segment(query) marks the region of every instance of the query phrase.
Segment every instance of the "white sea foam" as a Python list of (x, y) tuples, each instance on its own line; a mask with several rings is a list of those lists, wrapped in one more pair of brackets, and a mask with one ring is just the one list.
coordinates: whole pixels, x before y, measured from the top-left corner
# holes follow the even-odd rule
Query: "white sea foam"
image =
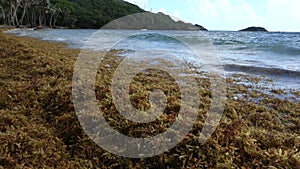
[[(300, 86), (300, 84), (294, 79), (300, 79), (298, 76), (300, 71), (300, 33), (275, 33), (237, 32), (211, 31), (204, 34), (200, 31), (153, 31), (149, 30), (145, 32), (140, 30), (106, 30), (98, 31), (100, 39), (88, 40), (97, 30), (73, 29), (75, 30), (61, 29), (29, 30), (30, 29), (14, 29), (6, 32), (16, 34), (20, 36), (29, 36), (43, 39), (44, 40), (64, 42), (69, 44), (71, 48), (82, 48), (83, 46), (95, 50), (108, 50), (108, 47), (113, 46), (114, 49), (124, 49), (132, 52), (122, 54), (126, 56), (134, 53), (136, 51), (151, 49), (156, 49), (168, 52), (172, 52), (172, 54), (178, 58), (182, 58), (186, 61), (199, 65), (203, 64), (197, 62), (191, 54), (186, 46), (177, 39), (183, 39), (191, 44), (202, 44), (201, 52), (204, 56), (209, 57), (211, 51), (207, 50), (207, 44), (211, 43), (214, 47), (224, 65), (229, 69), (226, 71), (255, 74), (261, 74), (273, 76), (277, 75), (277, 78), (285, 79), (286, 84), (293, 83), (293, 86)], [(117, 39), (123, 39), (117, 44), (113, 44)], [(130, 36), (125, 39), (122, 38)]]

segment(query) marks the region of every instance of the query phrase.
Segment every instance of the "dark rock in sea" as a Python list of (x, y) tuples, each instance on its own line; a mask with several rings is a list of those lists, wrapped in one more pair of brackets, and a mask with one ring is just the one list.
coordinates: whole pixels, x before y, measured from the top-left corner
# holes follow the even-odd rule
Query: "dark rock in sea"
[(205, 31), (209, 31), (207, 29), (200, 25), (197, 24), (193, 25), (199, 28), (199, 29)]
[(190, 30), (192, 31), (201, 30), (200, 28), (190, 23), (186, 23), (182, 21), (174, 21), (170, 16), (165, 14), (161, 12), (157, 13), (145, 12), (146, 13), (141, 13), (130, 15), (127, 16), (111, 22), (103, 27), (102, 29), (127, 29), (140, 30), (138, 29), (149, 30)]
[(268, 32), (265, 28), (261, 27), (248, 27), (248, 28), (240, 30), (241, 31), (246, 31), (259, 32)]

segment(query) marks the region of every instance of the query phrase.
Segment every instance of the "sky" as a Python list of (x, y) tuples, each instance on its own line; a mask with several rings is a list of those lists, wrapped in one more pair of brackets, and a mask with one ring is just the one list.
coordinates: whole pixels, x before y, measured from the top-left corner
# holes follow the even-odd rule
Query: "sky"
[(270, 31), (281, 31), (300, 32), (300, 0), (125, 0), (131, 3), (135, 4), (148, 11), (157, 12), (161, 12), (190, 23), (201, 25), (210, 30), (238, 30), (253, 26), (260, 26), (265, 28)]

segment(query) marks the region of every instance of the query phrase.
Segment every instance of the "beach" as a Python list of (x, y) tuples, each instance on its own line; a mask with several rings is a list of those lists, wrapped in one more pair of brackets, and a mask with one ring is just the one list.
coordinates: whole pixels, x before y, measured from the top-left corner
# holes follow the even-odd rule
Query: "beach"
[[(300, 168), (300, 115), (299, 90), (288, 90), (264, 88), (263, 84), (270, 80), (254, 76), (236, 73), (232, 73), (226, 79), (226, 100), (223, 115), (218, 126), (212, 136), (203, 144), (199, 144), (199, 135), (210, 108), (211, 99), (211, 91), (209, 79), (201, 72), (196, 72), (199, 76), (195, 77), (199, 87), (200, 103), (198, 113), (198, 119), (189, 133), (180, 143), (169, 151), (153, 157), (137, 159), (120, 157), (106, 151), (93, 142), (84, 132), (76, 115), (72, 95), (72, 79), (74, 66), (80, 50), (67, 48), (67, 44), (55, 42), (44, 41), (37, 39), (7, 34), (0, 32), (0, 74), (1, 78), (0, 101), (0, 165), (4, 168), (296, 168)], [(130, 88), (131, 101), (137, 109), (148, 109), (150, 105), (147, 99), (147, 94), (143, 92), (154, 88), (159, 89), (167, 93), (167, 107), (164, 114), (157, 120), (149, 125), (136, 123), (125, 119), (117, 112), (112, 100), (110, 86), (113, 73), (124, 58), (120, 56), (122, 52), (115, 50), (107, 53), (100, 64), (96, 81), (96, 95), (98, 103), (98, 107), (103, 113), (108, 123), (121, 133), (133, 137), (143, 137), (152, 136), (165, 131), (174, 121), (180, 107), (180, 92), (175, 80), (169, 76), (153, 70), (137, 74)], [(167, 65), (172, 63), (163, 63)]]

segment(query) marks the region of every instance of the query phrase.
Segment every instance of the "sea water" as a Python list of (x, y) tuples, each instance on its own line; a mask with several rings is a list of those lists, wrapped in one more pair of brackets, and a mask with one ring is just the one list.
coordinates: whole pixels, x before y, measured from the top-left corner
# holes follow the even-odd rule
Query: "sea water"
[(143, 50), (157, 50), (170, 53), (177, 59), (183, 58), (188, 62), (201, 65), (195, 58), (195, 52), (191, 51), (189, 45), (197, 45), (201, 52), (206, 55), (212, 55), (207, 48), (214, 49), (213, 53), (221, 62), (224, 69), (227, 74), (236, 73), (248, 74), (256, 76), (263, 76), (274, 80), (273, 86), (279, 88), (287, 88), (300, 89), (300, 33), (272, 32), (244, 32), (222, 31), (166, 31), (122, 30), (102, 30), (80, 29), (44, 29), (40, 30), (24, 29), (15, 29), (7, 32), (16, 34), (19, 36), (28, 36), (42, 39), (43, 40), (64, 42), (68, 44), (70, 48), (87, 48), (97, 50), (122, 49), (129, 51), (123, 56), (128, 56)]

